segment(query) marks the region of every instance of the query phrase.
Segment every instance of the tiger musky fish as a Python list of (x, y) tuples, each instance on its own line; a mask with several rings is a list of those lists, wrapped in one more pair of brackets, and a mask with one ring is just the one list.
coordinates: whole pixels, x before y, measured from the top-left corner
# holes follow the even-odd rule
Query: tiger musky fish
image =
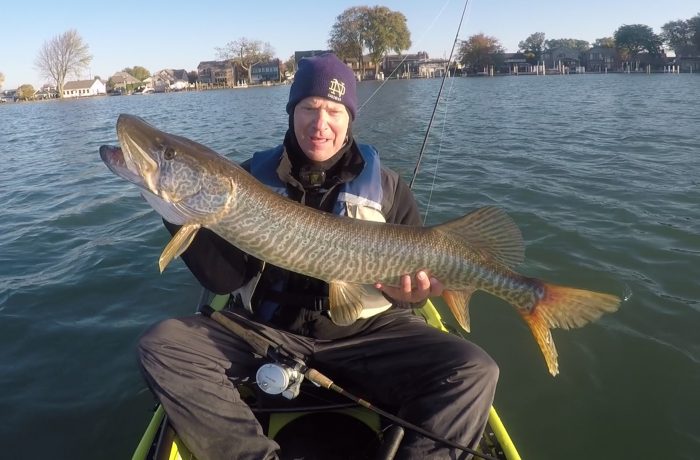
[(359, 220), (315, 210), (281, 196), (267, 188), (237, 164), (195, 141), (160, 131), (138, 117), (122, 114), (117, 120), (117, 134), (121, 147), (101, 146), (101, 158), (115, 174), (139, 186), (150, 205), (166, 219), (182, 226), (164, 250), (159, 261), (161, 272), (171, 260), (184, 252), (200, 228), (208, 228), (241, 250), (268, 263), (329, 282), (329, 314), (336, 324), (347, 325), (355, 321), (363, 308), (361, 297), (369, 287), (380, 281), (386, 285), (397, 285), (401, 276), (423, 270), (441, 281), (445, 288), (443, 298), (461, 326), (468, 331), (470, 327), (468, 304), (473, 291), (483, 290), (512, 304), (530, 328), (544, 356), (549, 371), (553, 376), (558, 373), (557, 352), (549, 329), (579, 327), (619, 308), (620, 299), (613, 295), (554, 285), (516, 273), (513, 269), (524, 260), (524, 245), (519, 229), (503, 211), (493, 207), (481, 208), (457, 219), (436, 226), (416, 227)]

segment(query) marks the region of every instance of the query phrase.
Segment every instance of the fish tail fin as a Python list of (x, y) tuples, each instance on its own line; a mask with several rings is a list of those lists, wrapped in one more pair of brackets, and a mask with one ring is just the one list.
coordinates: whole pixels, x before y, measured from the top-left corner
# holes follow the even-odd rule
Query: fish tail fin
[(549, 372), (554, 376), (558, 374), (557, 351), (551, 333), (552, 328), (570, 329), (580, 327), (599, 318), (602, 314), (616, 311), (620, 304), (620, 298), (614, 295), (554, 285), (543, 283), (544, 294), (534, 307), (530, 309), (518, 309), (534, 336), (544, 356)]

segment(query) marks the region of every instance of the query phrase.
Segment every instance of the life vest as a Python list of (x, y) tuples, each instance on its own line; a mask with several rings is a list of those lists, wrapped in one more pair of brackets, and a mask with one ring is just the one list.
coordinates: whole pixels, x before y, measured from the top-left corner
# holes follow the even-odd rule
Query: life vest
[[(356, 144), (364, 162), (363, 170), (353, 179), (340, 185), (338, 196), (333, 208), (335, 214), (342, 215), (363, 220), (386, 222), (382, 209), (383, 190), (382, 185), (381, 167), (378, 153), (373, 146), (365, 144)], [(277, 170), (285, 148), (281, 145), (271, 149), (255, 153), (250, 163), (250, 171), (253, 176), (278, 194), (288, 196), (287, 185), (278, 177)], [(365, 286), (365, 295), (363, 301), (364, 308), (359, 317), (366, 318), (382, 312), (390, 308), (392, 304), (373, 286)], [(248, 309), (252, 310), (250, 302), (260, 274), (256, 278), (242, 288), (246, 293), (239, 291), (244, 304)]]
[[(364, 220), (369, 220), (382, 222), (386, 221), (382, 212), (382, 204), (383, 192), (381, 184), (381, 167), (378, 153), (373, 146), (365, 144), (358, 144), (358, 148), (364, 162), (364, 166), (360, 174), (350, 181), (341, 184), (339, 193), (333, 209), (334, 213)], [(279, 194), (288, 197), (287, 185), (278, 177), (277, 170), (284, 149), (281, 145), (272, 149), (255, 153), (250, 164), (250, 171), (253, 176)]]

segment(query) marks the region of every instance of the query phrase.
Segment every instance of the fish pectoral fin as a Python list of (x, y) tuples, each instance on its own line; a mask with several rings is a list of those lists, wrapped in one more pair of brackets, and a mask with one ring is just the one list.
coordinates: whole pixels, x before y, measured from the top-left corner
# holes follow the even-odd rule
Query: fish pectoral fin
[(331, 281), (329, 284), (329, 311), (331, 320), (336, 324), (342, 326), (350, 325), (356, 321), (363, 309), (363, 299), (365, 292), (363, 285), (347, 283), (343, 281)]
[(453, 315), (459, 324), (466, 332), (470, 332), (470, 324), (469, 305), (470, 297), (476, 289), (470, 288), (469, 289), (459, 290), (444, 290), (442, 296)]
[(180, 256), (189, 246), (192, 242), (197, 232), (201, 228), (201, 224), (185, 224), (179, 229), (163, 250), (159, 259), (159, 268), (161, 273), (172, 260)]

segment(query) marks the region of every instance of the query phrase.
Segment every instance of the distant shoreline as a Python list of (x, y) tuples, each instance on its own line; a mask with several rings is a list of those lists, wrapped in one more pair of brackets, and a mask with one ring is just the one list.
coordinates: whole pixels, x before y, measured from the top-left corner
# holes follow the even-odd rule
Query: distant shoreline
[[(188, 88), (184, 90), (156, 92), (144, 95), (132, 93), (128, 94), (123, 94), (105, 93), (75, 97), (37, 99), (24, 101), (14, 101), (7, 98), (0, 97), (0, 106), (41, 102), (62, 101), (107, 97), (138, 96), (147, 97), (151, 97), (156, 94), (163, 94), (225, 90), (239, 90), (263, 88), (269, 88), (281, 86), (288, 86), (291, 82), (276, 82), (267, 84), (256, 84), (252, 85), (228, 87), (214, 86), (210, 87)], [(700, 75), (700, 72), (691, 72), (643, 71), (633, 72), (619, 71), (597, 72), (575, 72), (571, 73), (565, 72), (563, 73), (553, 70), (543, 75), (533, 72), (524, 72), (507, 74), (501, 73), (490, 75), (483, 73), (478, 74), (462, 75), (452, 78), (486, 78), (509, 77), (553, 77), (586, 76), (617, 75), (643, 76), (654, 75), (667, 75), (671, 76), (690, 75)], [(417, 80), (438, 80), (443, 77), (427, 77), (414, 76), (407, 78), (392, 78), (384, 80), (376, 79), (369, 79), (363, 80), (360, 82), (382, 82), (388, 80), (396, 81)]]

